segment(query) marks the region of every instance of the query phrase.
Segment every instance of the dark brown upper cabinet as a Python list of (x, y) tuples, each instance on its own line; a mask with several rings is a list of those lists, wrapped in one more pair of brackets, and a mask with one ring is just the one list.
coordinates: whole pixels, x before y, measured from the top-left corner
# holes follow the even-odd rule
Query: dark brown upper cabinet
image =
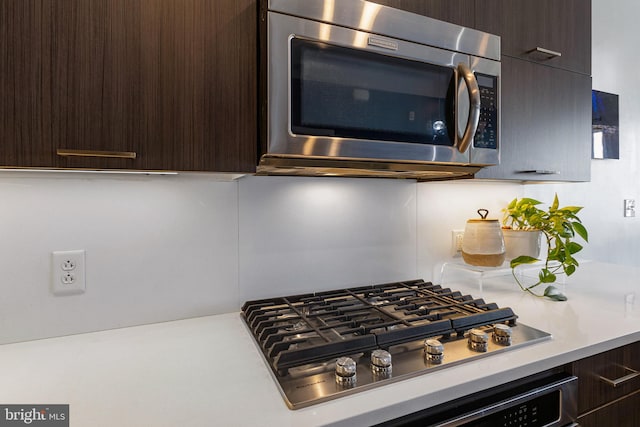
[(567, 71), (509, 57), (502, 57), (501, 142), (501, 159), (499, 165), (486, 168), (475, 174), (479, 178), (506, 179), (526, 181), (588, 181), (590, 177), (591, 135), (591, 76)]
[(475, 28), (501, 36), (501, 46), (502, 54), (551, 66), (590, 75), (591, 71), (591, 2), (587, 0), (476, 0), (476, 17)]
[(489, 167), (475, 175), (479, 178), (505, 179), (525, 181), (589, 181), (591, 156), (591, 2), (587, 0), (535, 0), (476, 0), (477, 15), (476, 28), (501, 36), (502, 61), (501, 108), (501, 165)]
[(257, 118), (256, 9), (255, 0), (7, 0), (0, 3), (0, 167), (114, 168), (158, 170), (254, 172), (257, 158)]

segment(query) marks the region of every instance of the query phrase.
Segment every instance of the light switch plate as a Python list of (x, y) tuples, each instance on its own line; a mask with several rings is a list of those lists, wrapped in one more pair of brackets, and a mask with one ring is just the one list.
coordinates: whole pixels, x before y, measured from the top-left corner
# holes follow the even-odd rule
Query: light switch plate
[(635, 217), (635, 199), (624, 199), (624, 217)]

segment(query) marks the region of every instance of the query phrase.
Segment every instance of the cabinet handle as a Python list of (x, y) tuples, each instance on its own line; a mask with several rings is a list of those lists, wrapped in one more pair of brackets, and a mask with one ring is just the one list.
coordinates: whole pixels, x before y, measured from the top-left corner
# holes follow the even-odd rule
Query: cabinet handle
[(630, 373), (622, 377), (613, 380), (599, 375), (599, 379), (615, 388), (625, 383), (634, 379), (635, 378), (640, 376), (640, 372), (625, 366), (621, 367)]
[(57, 149), (56, 152), (58, 156), (66, 156), (89, 157), (119, 158), (130, 159), (136, 159), (137, 155), (136, 152), (129, 152), (107, 151), (86, 150), (68, 149)]
[(516, 173), (536, 174), (541, 175), (559, 175), (561, 171), (547, 170), (523, 170), (519, 171), (516, 171)]
[(530, 53), (534, 52), (543, 54), (548, 56), (548, 59), (550, 59), (563, 56), (561, 52), (559, 52), (540, 47), (537, 47), (528, 52)]

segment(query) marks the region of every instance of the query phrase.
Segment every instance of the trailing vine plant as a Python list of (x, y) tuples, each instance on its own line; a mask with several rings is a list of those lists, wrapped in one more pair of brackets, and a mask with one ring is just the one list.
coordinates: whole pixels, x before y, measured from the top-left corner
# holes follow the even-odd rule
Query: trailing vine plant
[[(514, 279), (522, 290), (539, 297), (546, 297), (558, 301), (564, 301), (568, 298), (553, 285), (556, 281), (559, 274), (573, 275), (580, 263), (572, 256), (582, 250), (583, 246), (574, 241), (577, 235), (588, 243), (588, 232), (577, 215), (583, 207), (573, 206), (559, 207), (558, 197), (555, 193), (554, 201), (546, 211), (538, 207), (542, 202), (529, 198), (514, 199), (504, 210), (503, 225), (514, 230), (540, 230), (547, 241), (547, 255), (544, 264), (539, 273), (537, 282), (528, 286), (523, 285), (516, 275), (516, 267), (526, 264), (531, 264), (541, 260), (530, 256), (519, 256), (511, 260), (510, 265)], [(534, 289), (543, 284), (548, 284), (542, 294), (536, 293)]]

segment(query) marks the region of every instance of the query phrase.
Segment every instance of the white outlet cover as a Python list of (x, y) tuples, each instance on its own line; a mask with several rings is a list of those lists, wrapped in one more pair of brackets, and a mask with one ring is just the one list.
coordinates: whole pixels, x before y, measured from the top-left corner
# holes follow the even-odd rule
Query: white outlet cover
[(461, 255), (462, 243), (462, 239), (464, 234), (464, 230), (458, 230), (460, 229), (456, 230), (452, 230), (452, 237), (451, 252), (454, 258), (455, 257), (460, 257)]
[(86, 289), (85, 268), (85, 250), (72, 250), (70, 251), (56, 251), (52, 252), (51, 273), (51, 292), (55, 295), (75, 295), (84, 293)]

